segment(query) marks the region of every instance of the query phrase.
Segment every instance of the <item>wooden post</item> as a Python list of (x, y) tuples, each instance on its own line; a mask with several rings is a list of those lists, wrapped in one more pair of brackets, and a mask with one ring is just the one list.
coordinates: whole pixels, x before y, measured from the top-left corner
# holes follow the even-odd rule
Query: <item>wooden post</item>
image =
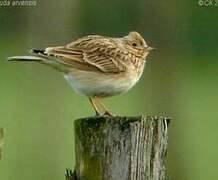
[(70, 172), (66, 177), (66, 179), (73, 180), (165, 180), (166, 176), (165, 160), (167, 149), (167, 144), (168, 140), (167, 133), (167, 126), (170, 119), (159, 117), (145, 116), (139, 117), (108, 117), (93, 117), (76, 120), (74, 124), (75, 126), (75, 142), (76, 164), (74, 173)]

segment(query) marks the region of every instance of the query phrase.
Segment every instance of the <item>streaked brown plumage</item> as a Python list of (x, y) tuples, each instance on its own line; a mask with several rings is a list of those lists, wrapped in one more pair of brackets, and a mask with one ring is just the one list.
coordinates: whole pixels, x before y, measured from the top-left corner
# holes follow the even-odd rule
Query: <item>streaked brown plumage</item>
[[(116, 95), (128, 91), (140, 78), (144, 69), (146, 57), (153, 48), (149, 47), (139, 33), (135, 32), (130, 32), (128, 35), (121, 38), (115, 38), (96, 35), (89, 35), (76, 40), (64, 46), (50, 47), (43, 50), (32, 50), (32, 56), (18, 56), (7, 58), (10, 60), (28, 60), (40, 62), (49, 65), (58, 70), (64, 73), (65, 77), (76, 91), (87, 96), (95, 109), (96, 113), (100, 113), (93, 100), (110, 96)], [(109, 114), (101, 103), (99, 107), (103, 108), (107, 115)]]

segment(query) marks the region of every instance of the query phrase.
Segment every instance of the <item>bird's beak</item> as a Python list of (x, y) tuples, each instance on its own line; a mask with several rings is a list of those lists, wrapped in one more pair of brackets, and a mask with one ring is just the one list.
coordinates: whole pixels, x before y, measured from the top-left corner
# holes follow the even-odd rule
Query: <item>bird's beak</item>
[(145, 50), (147, 52), (149, 52), (155, 49), (154, 47), (146, 47)]

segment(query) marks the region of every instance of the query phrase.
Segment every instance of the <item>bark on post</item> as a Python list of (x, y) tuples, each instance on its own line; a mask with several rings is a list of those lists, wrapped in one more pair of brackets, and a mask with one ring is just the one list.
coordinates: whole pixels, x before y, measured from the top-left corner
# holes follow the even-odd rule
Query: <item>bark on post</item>
[(93, 117), (75, 120), (75, 146), (76, 160), (75, 173), (66, 179), (89, 180), (165, 180), (166, 176), (165, 160), (167, 149), (167, 144), (168, 140), (167, 133), (167, 127), (169, 119), (160, 117), (143, 116), (141, 117)]

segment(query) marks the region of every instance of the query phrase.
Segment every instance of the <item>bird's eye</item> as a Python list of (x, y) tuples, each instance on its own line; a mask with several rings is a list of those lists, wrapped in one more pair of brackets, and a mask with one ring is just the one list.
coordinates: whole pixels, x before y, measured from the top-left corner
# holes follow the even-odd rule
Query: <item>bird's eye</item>
[(133, 42), (132, 45), (134, 47), (138, 46), (137, 45), (137, 43)]

